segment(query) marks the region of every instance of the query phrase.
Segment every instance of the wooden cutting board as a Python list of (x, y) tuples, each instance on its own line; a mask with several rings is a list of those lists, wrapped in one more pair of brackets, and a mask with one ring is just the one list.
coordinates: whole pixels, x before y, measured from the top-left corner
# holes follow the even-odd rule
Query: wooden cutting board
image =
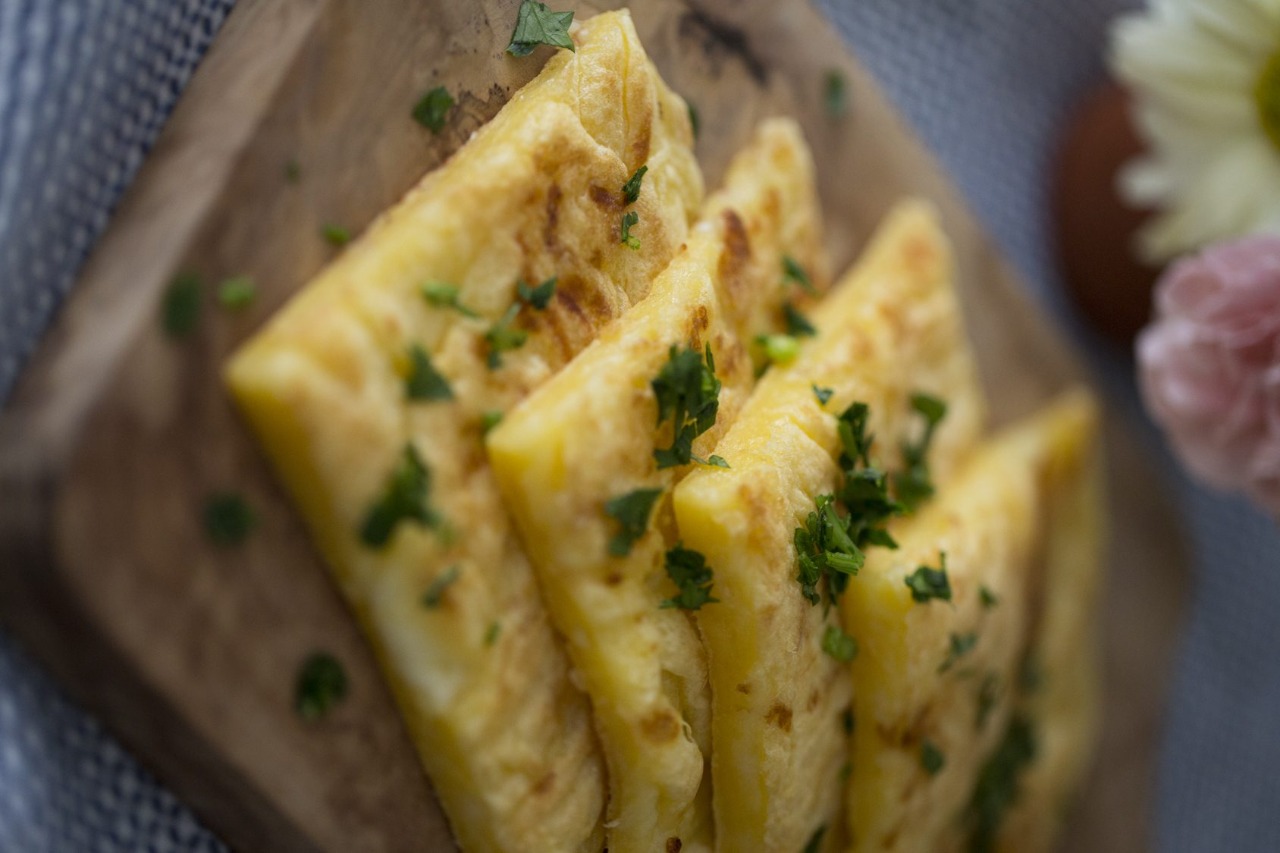
[[(218, 382), (224, 358), (335, 253), (318, 235), (327, 222), (357, 231), (457, 147), (539, 69), (549, 50), (518, 61), (503, 55), (519, 0), (239, 0), (0, 420), (0, 617), (11, 631), (231, 845), (242, 850), (396, 851), (449, 849), (448, 832), (372, 659), (289, 504)], [(1079, 362), (1032, 305), (927, 152), (900, 121), (825, 22), (804, 0), (642, 0), (634, 11), (637, 28), (664, 77), (696, 106), (702, 122), (698, 150), (710, 188), (758, 119), (781, 112), (799, 119), (815, 152), (833, 259), (847, 265), (886, 207), (906, 192), (933, 198), (956, 245), (965, 311), (998, 424), (1027, 411), (1082, 374)], [(1154, 762), (1175, 637), (1185, 599), (1187, 550), (1146, 455), (1128, 429), (1109, 424), (1113, 548), (1105, 604), (1108, 705), (1097, 769), (1071, 822), (1069, 846), (1080, 851), (1130, 851), (1146, 847)], [(305, 723), (292, 712), (294, 680), (301, 660), (319, 648), (339, 656), (352, 680), (348, 700), (321, 722)], [(244, 547), (220, 550), (207, 541), (200, 516), (206, 495), (226, 488), (240, 491), (260, 511), (261, 528)], [(181, 270), (197, 271), (210, 286), (198, 333), (178, 344), (161, 333), (159, 307), (166, 284)], [(460, 101), (445, 131), (436, 137), (409, 119), (420, 94), (441, 83)], [(260, 284), (258, 301), (241, 316), (214, 308), (211, 283), (233, 274), (249, 274)], [(824, 79), (834, 69), (848, 81), (848, 114), (834, 119), (824, 107)], [(582, 14), (623, 4), (557, 2)]]

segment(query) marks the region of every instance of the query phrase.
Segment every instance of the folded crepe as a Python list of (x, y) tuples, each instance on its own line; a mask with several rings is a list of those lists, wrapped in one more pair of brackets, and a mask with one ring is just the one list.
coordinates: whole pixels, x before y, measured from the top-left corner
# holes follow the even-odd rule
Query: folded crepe
[(835, 850), (842, 845), (844, 766), (848, 751), (846, 725), (854, 688), (847, 665), (823, 649), (830, 630), (841, 631), (839, 610), (809, 601), (797, 579), (796, 531), (815, 508), (815, 499), (837, 487), (841, 441), (838, 414), (855, 402), (866, 403), (879, 467), (894, 468), (900, 443), (921, 428), (910, 404), (913, 390), (945, 399), (948, 411), (932, 440), (929, 463), (934, 483), (944, 483), (980, 434), (984, 405), (953, 290), (950, 252), (930, 206), (908, 202), (890, 214), (858, 264), (810, 315), (818, 331), (789, 366), (771, 368), (712, 452), (730, 462), (729, 470), (697, 469), (675, 488), (673, 503), (680, 538), (714, 567), (716, 604), (703, 607), (695, 615), (707, 649), (712, 699), (712, 781), (717, 850)]
[[(703, 648), (688, 607), (720, 608), (691, 589), (687, 599), (673, 580), (671, 562), (680, 551), (669, 509), (670, 491), (711, 449), (742, 407), (756, 379), (751, 349), (757, 336), (781, 333), (801, 317), (809, 296), (786, 272), (818, 293), (828, 281), (811, 158), (796, 125), (789, 120), (766, 121), (730, 166), (723, 189), (710, 198), (684, 249), (654, 282), (648, 295), (555, 377), (515, 408), (487, 440), (490, 460), (528, 549), (551, 616), (590, 695), (609, 773), (608, 850), (617, 852), (712, 849), (711, 785), (705, 769), (711, 753), (711, 703)], [(695, 428), (665, 408), (670, 395), (689, 380), (714, 406)], [(684, 456), (672, 451), (686, 428)], [(617, 502), (637, 501), (629, 518)]]
[[(345, 596), (365, 627), (459, 842), (470, 851), (600, 851), (606, 775), (585, 697), (571, 679), (568, 661), (547, 620), (527, 557), (509, 521), (483, 450), (483, 430), (580, 352), (604, 326), (642, 299), (683, 242), (703, 196), (686, 107), (661, 81), (643, 51), (627, 12), (598, 15), (574, 29), (576, 52), (561, 51), (473, 139), (380, 218), (237, 353), (226, 370), (227, 382), (301, 511)], [(631, 204), (622, 188), (641, 166), (648, 166), (639, 198)], [(634, 213), (638, 250), (622, 243), (624, 211)]]

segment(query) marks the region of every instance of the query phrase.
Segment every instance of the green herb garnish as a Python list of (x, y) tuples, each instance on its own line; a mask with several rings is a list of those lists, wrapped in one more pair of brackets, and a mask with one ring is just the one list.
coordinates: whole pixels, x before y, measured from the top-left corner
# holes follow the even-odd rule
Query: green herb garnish
[(952, 601), (952, 591), (946, 571), (946, 557), (945, 552), (939, 552), (940, 568), (936, 569), (922, 565), (904, 580), (905, 584), (911, 591), (911, 596), (916, 603), (925, 603), (933, 599)]
[(640, 246), (639, 238), (630, 233), (630, 229), (638, 223), (639, 215), (634, 211), (629, 211), (621, 218), (621, 243), (626, 245), (633, 250), (638, 250)]
[(479, 315), (459, 302), (459, 289), (455, 286), (441, 282), (432, 282), (422, 286), (422, 294), (429, 304), (435, 307), (450, 308), (469, 318), (478, 319)]
[(971, 632), (964, 634), (951, 633), (947, 657), (938, 669), (938, 673), (944, 673), (950, 670), (958, 660), (973, 650), (976, 645), (978, 638), (976, 633)]
[(331, 654), (321, 652), (311, 655), (302, 665), (297, 678), (295, 690), (295, 709), (299, 716), (308, 721), (317, 720), (324, 716), (346, 696), (348, 687), (346, 675), (340, 663)]
[(702, 355), (691, 348), (670, 347), (668, 361), (651, 384), (657, 405), (657, 425), (670, 419), (673, 430), (671, 447), (655, 449), (654, 456), (659, 469), (688, 464), (693, 459), (692, 446), (694, 440), (713, 426), (717, 415), (721, 382), (716, 378), (714, 360), (710, 346), (706, 344)]
[(835, 393), (833, 388), (818, 387), (815, 383), (812, 387), (812, 389), (821, 407), (825, 406)]
[(727, 461), (722, 457), (713, 454), (706, 461), (700, 460), (696, 457), (692, 457), (694, 461), (697, 461), (708, 466), (728, 469), (731, 467)]
[(193, 273), (184, 273), (175, 278), (167, 289), (163, 304), (163, 327), (167, 334), (174, 339), (185, 337), (194, 331), (199, 321), (202, 305), (202, 290), (200, 278)]
[(412, 117), (421, 125), (429, 129), (434, 134), (438, 134), (445, 126), (448, 114), (456, 102), (444, 86), (437, 86), (422, 96), (412, 110)]
[(1030, 721), (1023, 716), (1015, 716), (1010, 722), (1001, 742), (981, 770), (968, 807), (968, 821), (970, 825), (969, 850), (973, 853), (990, 853), (993, 849), (999, 827), (1007, 811), (1018, 799), (1020, 776), (1036, 759), (1037, 749), (1035, 733)]
[(447, 569), (434, 579), (428, 587), (422, 597), (422, 605), (427, 608), (434, 609), (439, 607), (448, 588), (454, 584), (460, 577), (460, 566), (454, 565)]
[(756, 344), (761, 348), (768, 362), (772, 364), (783, 365), (789, 364), (798, 356), (800, 348), (799, 340), (789, 335), (759, 335), (755, 340)]
[(326, 224), (322, 226), (321, 235), (326, 242), (335, 247), (340, 247), (344, 246), (350, 242), (351, 238), (350, 232), (344, 227), (332, 224)]
[(784, 255), (782, 261), (784, 281), (796, 284), (808, 293), (816, 295), (816, 289), (806, 271), (795, 259), (788, 255)]
[(691, 102), (687, 102), (687, 107), (688, 115), (694, 142), (698, 140), (700, 133), (700, 117), (697, 108)]
[(443, 523), (441, 516), (429, 506), (430, 472), (412, 444), (406, 444), (396, 465), (389, 477), (382, 494), (369, 510), (360, 531), (361, 540), (370, 547), (381, 548), (386, 546), (399, 522), (410, 521), (428, 528), (440, 529)]
[(410, 350), (410, 374), (406, 381), (406, 398), (410, 400), (425, 400), (430, 401), (451, 400), (454, 396), (446, 379), (433, 366), (429, 356), (421, 346), (414, 344)]
[(517, 23), (506, 51), (516, 57), (528, 56), (536, 46), (543, 44), (573, 51), (575, 47), (568, 31), (574, 16), (574, 11), (560, 12), (552, 11), (543, 3), (532, 0), (523, 0), (518, 13)]
[(944, 755), (932, 741), (926, 739), (921, 742), (920, 762), (923, 769), (931, 776), (936, 775), (943, 767), (945, 763)]
[(635, 172), (627, 182), (622, 186), (622, 192), (627, 205), (633, 204), (638, 200), (641, 189), (641, 184), (644, 176), (648, 169), (648, 165), (642, 165)]
[(833, 118), (841, 118), (847, 111), (847, 100), (846, 81), (842, 73), (837, 70), (829, 70), (825, 76), (824, 81), (824, 102), (827, 114)]
[(252, 278), (245, 276), (236, 276), (223, 281), (220, 285), (218, 291), (218, 301), (224, 308), (234, 311), (242, 310), (250, 306), (256, 297), (256, 286)]
[(296, 184), (300, 182), (301, 174), (301, 168), (299, 162), (292, 158), (286, 162), (284, 169), (284, 175), (287, 182), (291, 184)]
[(914, 510), (919, 504), (933, 495), (934, 490), (926, 458), (936, 428), (946, 415), (947, 408), (944, 402), (927, 394), (917, 393), (911, 396), (911, 408), (925, 418), (925, 427), (921, 438), (915, 443), (904, 441), (901, 448), (905, 469), (894, 474), (893, 481), (896, 497), (910, 510)]
[(679, 590), (677, 595), (661, 602), (660, 608), (677, 608), (689, 611), (699, 610), (704, 604), (719, 603), (710, 595), (713, 578), (713, 571), (706, 563), (705, 557), (695, 550), (683, 548), (679, 542), (675, 547), (667, 551), (665, 557), (665, 569), (668, 576)]
[(827, 830), (825, 823), (817, 829), (810, 838), (803, 849), (802, 853), (819, 853), (822, 848), (822, 843)]
[(1037, 692), (1043, 684), (1044, 675), (1037, 661), (1029, 656), (1022, 660), (1018, 674), (1018, 689), (1025, 694)]
[(259, 522), (257, 515), (241, 495), (227, 492), (210, 496), (205, 503), (204, 512), (205, 529), (210, 540), (217, 546), (231, 546), (241, 544), (257, 526)]
[(638, 489), (612, 499), (605, 504), (605, 514), (619, 522), (619, 530), (608, 543), (608, 553), (613, 556), (622, 557), (629, 554), (633, 545), (644, 533), (647, 528), (650, 515), (655, 504), (662, 493), (662, 488)]
[(999, 603), (998, 597), (985, 585), (979, 586), (979, 593), (981, 604), (984, 609), (989, 609), (995, 606)]
[(857, 641), (835, 625), (828, 625), (825, 630), (822, 641), (822, 650), (836, 660), (843, 663), (850, 663), (856, 656), (859, 649)]
[(984, 728), (998, 698), (999, 678), (995, 673), (988, 673), (984, 678), (980, 686), (977, 701), (975, 724), (976, 729), (980, 731)]
[(491, 326), (484, 336), (489, 349), (487, 363), (490, 370), (499, 368), (502, 363), (501, 353), (519, 348), (524, 345), (527, 339), (527, 332), (513, 327), (522, 303), (516, 302), (511, 305), (497, 323)]
[(855, 726), (855, 718), (852, 708), (847, 708), (842, 715), (842, 727), (844, 732), (848, 737), (853, 734)]
[(520, 300), (536, 310), (545, 310), (554, 296), (557, 284), (557, 277), (553, 276), (535, 287), (528, 285), (521, 279), (517, 284), (517, 293)]
[(481, 418), (481, 426), (482, 434), (486, 435), (500, 423), (504, 417), (502, 411), (492, 410), (482, 413)]
[(813, 336), (817, 334), (817, 330), (804, 315), (796, 308), (792, 302), (788, 301), (782, 306), (788, 335), (794, 338), (805, 336)]
[(484, 645), (491, 647), (496, 643), (501, 631), (501, 622), (494, 620), (488, 627), (484, 636)]

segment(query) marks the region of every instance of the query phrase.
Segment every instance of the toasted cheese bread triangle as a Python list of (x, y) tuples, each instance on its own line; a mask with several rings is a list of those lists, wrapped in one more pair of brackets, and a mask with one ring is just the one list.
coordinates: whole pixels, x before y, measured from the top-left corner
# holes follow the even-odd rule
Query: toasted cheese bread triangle
[[(794, 531), (814, 508), (815, 496), (833, 491), (838, 475), (837, 413), (856, 400), (869, 404), (876, 448), (890, 457), (915, 423), (908, 410), (911, 391), (928, 392), (945, 399), (950, 409), (935, 438), (929, 460), (936, 481), (945, 482), (980, 432), (984, 406), (955, 298), (949, 249), (930, 206), (909, 202), (891, 213), (859, 262), (811, 315), (818, 332), (787, 368), (771, 368), (713, 451), (731, 462), (731, 470), (695, 470), (676, 488), (673, 501), (680, 537), (716, 568), (716, 593), (722, 603), (699, 610), (697, 620), (708, 650), (712, 700), (712, 771), (718, 851), (811, 849), (836, 849), (841, 842), (843, 799), (842, 769), (848, 749), (843, 719), (850, 706), (852, 685), (847, 666), (822, 651), (825, 628), (839, 625), (839, 611), (809, 604), (797, 580)], [(825, 406), (816, 396), (815, 386), (832, 391)]]
[[(560, 373), (517, 407), (486, 442), (494, 469), (529, 550), (551, 614), (590, 695), (609, 770), (610, 793), (608, 849), (617, 853), (711, 849), (710, 785), (704, 770), (710, 749), (710, 703), (702, 644), (688, 612), (662, 605), (678, 593), (664, 570), (664, 554), (677, 544), (667, 496), (690, 466), (657, 468), (654, 450), (672, 442), (671, 424), (660, 426), (652, 383), (668, 362), (673, 348), (688, 347), (700, 357), (709, 346), (721, 388), (716, 423), (693, 443), (693, 453), (704, 457), (741, 408), (755, 380), (748, 344), (753, 336), (783, 329), (783, 303), (798, 296), (783, 286), (784, 254), (803, 266), (818, 289), (827, 279), (812, 163), (797, 126), (787, 119), (766, 122), (730, 167), (724, 189), (712, 197), (683, 249), (654, 283), (648, 295)], [(605, 511), (610, 500), (639, 489), (662, 490), (654, 510), (645, 513), (646, 530), (622, 553), (609, 552), (618, 525)]]
[[(234, 356), (225, 373), (228, 384), (306, 520), (315, 539), (379, 657), (416, 745), (462, 847), (477, 851), (599, 851), (603, 839), (604, 769), (585, 696), (572, 683), (567, 659), (547, 620), (525, 553), (507, 518), (483, 450), (482, 428), (569, 362), (607, 324), (640, 299), (683, 242), (703, 196), (686, 107), (661, 81), (645, 54), (626, 11), (599, 15), (574, 29), (576, 52), (562, 51), (444, 166), (427, 177), (318, 276)], [(623, 185), (642, 163), (649, 166), (637, 210), (643, 252), (620, 244)], [(534, 285), (555, 276), (555, 295), (544, 309), (519, 301), (517, 282)], [(410, 385), (438, 373), (449, 388), (410, 399)], [(424, 297), (423, 285), (434, 285), (435, 303)], [(447, 304), (448, 286), (461, 310)]]

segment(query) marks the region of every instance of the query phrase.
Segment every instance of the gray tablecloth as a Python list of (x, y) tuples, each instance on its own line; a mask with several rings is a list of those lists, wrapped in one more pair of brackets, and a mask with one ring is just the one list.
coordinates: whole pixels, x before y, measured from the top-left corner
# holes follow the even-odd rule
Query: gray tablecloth
[[(234, 0), (0, 0), (0, 403), (98, 236), (189, 76)], [(820, 0), (836, 25), (954, 176), (975, 210), (1029, 281), (1037, 298), (1074, 334), (1082, 336), (1063, 300), (1046, 235), (1047, 168), (1057, 130), (1071, 101), (1099, 78), (1107, 22), (1128, 0)], [(1274, 582), (1280, 535), (1271, 523), (1245, 505), (1198, 490), (1169, 468), (1197, 548), (1197, 586), (1159, 771), (1158, 848), (1167, 851), (1280, 851), (1280, 724), (1280, 619), (1280, 587)], [(177, 800), (153, 780), (87, 715), (72, 705), (8, 637), (0, 633), (0, 851), (179, 851), (224, 849)], [(1141, 421), (1124, 359), (1102, 356), (1095, 363), (1117, 406)]]

